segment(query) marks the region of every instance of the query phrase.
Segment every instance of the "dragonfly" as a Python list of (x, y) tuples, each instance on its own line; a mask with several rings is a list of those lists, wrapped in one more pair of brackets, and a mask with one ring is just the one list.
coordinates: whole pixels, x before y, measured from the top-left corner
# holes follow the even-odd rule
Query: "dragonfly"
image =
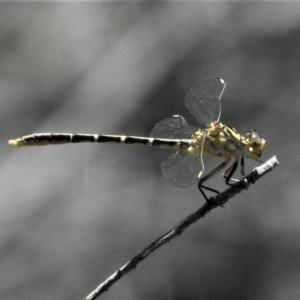
[[(177, 150), (161, 163), (162, 175), (174, 185), (180, 187), (187, 187), (197, 182), (197, 186), (207, 202), (208, 200), (204, 190), (210, 191), (219, 194), (217, 190), (202, 184), (226, 167), (232, 162), (222, 175), (227, 185), (232, 185), (239, 180), (232, 178), (239, 165), (242, 179), (245, 179), (244, 162), (245, 157), (259, 161), (265, 147), (266, 141), (253, 130), (248, 131), (245, 135), (240, 134), (235, 128), (227, 126), (219, 122), (221, 111), (221, 97), (227, 84), (223, 78), (207, 78), (197, 83), (187, 94), (185, 98), (185, 103), (188, 109), (200, 124), (200, 128), (189, 125), (181, 115), (174, 115), (157, 123), (151, 133), (151, 137), (143, 137), (119, 135), (95, 134), (49, 133), (36, 133), (7, 141), (12, 145), (17, 147), (28, 146), (37, 146), (72, 143), (90, 142), (97, 143), (117, 143), (150, 146)], [(221, 158), (222, 162), (203, 177), (204, 169), (203, 156), (208, 155)]]

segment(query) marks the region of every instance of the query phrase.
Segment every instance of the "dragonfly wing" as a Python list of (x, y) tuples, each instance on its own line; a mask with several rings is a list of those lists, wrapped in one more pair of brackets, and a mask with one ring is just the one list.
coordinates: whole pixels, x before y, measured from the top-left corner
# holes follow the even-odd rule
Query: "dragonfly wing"
[(166, 161), (162, 162), (161, 166), (162, 172), (165, 178), (170, 181), (174, 185), (180, 187), (187, 187), (193, 184), (196, 180), (199, 173), (203, 168), (202, 162), (200, 158), (194, 155), (186, 155), (179, 151), (169, 156), (169, 157)]
[(193, 133), (197, 131), (197, 128), (193, 127), (194, 126), (189, 125), (183, 117), (178, 115), (173, 116), (165, 119), (156, 124), (151, 133), (152, 138), (153, 137), (160, 138), (165, 138), (182, 139), (191, 138), (193, 134)]
[(190, 111), (195, 117), (202, 126), (205, 126), (209, 124), (214, 121), (218, 122), (220, 117), (221, 111), (221, 105), (220, 101), (221, 97), (226, 85), (225, 80), (220, 78), (209, 78), (205, 79), (197, 84), (190, 90), (186, 96), (185, 101), (187, 107)]

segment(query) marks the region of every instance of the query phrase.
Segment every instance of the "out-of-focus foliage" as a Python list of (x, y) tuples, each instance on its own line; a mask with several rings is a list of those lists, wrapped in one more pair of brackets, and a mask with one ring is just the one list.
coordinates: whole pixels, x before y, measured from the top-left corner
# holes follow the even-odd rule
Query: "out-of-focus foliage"
[[(248, 191), (229, 202), (225, 209), (219, 209), (197, 223), (180, 237), (151, 256), (104, 295), (102, 299), (266, 299), (300, 299), (300, 245), (299, 156), (300, 32), (300, 3), (168, 3), (0, 3), (0, 88), (1, 162), (0, 263), (1, 267), (0, 298), (8, 300), (63, 299), (80, 299), (144, 247), (202, 204), (203, 200), (196, 188), (179, 189), (169, 184), (161, 175), (160, 163), (171, 151), (121, 145), (69, 145), (12, 149), (6, 140), (35, 132), (89, 132), (148, 136), (155, 123), (175, 113), (183, 114), (189, 122), (198, 125), (184, 106), (184, 96), (194, 83), (203, 78), (216, 76), (226, 78), (227, 86), (222, 99), (222, 122), (243, 132), (254, 129), (267, 140), (265, 160), (276, 154), (281, 164)], [(214, 188), (225, 189), (221, 176), (209, 182)], [(206, 171), (220, 162), (216, 159), (208, 159)], [(246, 160), (249, 172), (256, 164)]]

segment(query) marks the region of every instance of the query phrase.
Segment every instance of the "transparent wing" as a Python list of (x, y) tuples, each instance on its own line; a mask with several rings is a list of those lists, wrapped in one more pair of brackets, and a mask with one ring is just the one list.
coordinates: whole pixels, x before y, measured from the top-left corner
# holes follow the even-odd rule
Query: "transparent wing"
[(200, 158), (194, 155), (185, 155), (180, 151), (179, 151), (169, 156), (169, 158), (161, 164), (162, 173), (166, 179), (170, 181), (174, 185), (180, 187), (187, 187), (193, 184), (196, 180), (199, 173), (203, 168), (202, 162)]
[(166, 138), (181, 139), (192, 138), (193, 133), (197, 131), (197, 128), (194, 127), (188, 124), (183, 117), (178, 115), (173, 116), (163, 120), (156, 124), (151, 133), (152, 138), (153, 137), (160, 138)]
[(205, 126), (209, 124), (213, 121), (218, 122), (220, 117), (221, 111), (221, 106), (220, 99), (225, 88), (226, 84), (224, 79), (218, 78), (209, 78), (205, 79), (197, 84), (190, 90), (186, 96), (185, 101), (186, 106), (195, 117), (202, 126)]

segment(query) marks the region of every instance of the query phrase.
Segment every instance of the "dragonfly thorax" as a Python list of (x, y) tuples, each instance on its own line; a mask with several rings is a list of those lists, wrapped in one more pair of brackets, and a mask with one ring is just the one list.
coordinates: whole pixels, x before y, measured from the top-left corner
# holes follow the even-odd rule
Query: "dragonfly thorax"
[[(216, 156), (224, 156), (228, 155), (236, 157), (247, 156), (253, 159), (258, 160), (261, 156), (265, 147), (265, 140), (259, 137), (259, 135), (254, 131), (250, 131), (244, 136), (239, 133), (235, 128), (227, 126), (219, 122), (213, 122), (209, 124), (206, 130), (199, 131), (198, 137), (197, 139), (200, 143), (203, 139), (204, 136), (204, 143), (203, 154), (206, 154)], [(197, 138), (196, 134), (194, 138)]]
[(234, 156), (241, 156), (245, 155), (245, 150), (246, 152), (245, 146), (242, 142), (242, 136), (238, 133), (236, 129), (227, 126), (219, 122), (211, 122), (205, 131), (206, 133), (204, 145), (204, 154), (216, 156), (221, 156), (225, 155)]

